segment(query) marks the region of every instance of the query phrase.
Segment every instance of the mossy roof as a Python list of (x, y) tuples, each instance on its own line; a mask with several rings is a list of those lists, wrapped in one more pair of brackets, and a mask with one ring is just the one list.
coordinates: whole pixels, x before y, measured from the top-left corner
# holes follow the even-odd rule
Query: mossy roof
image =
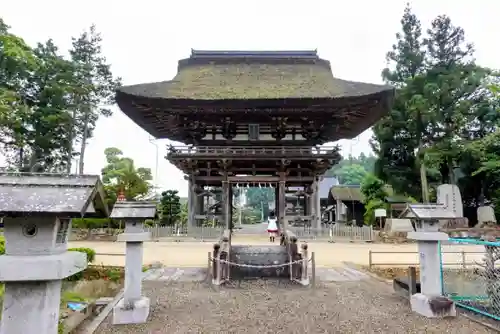
[[(337, 185), (332, 187), (331, 188), (331, 194), (334, 199), (338, 199), (342, 201), (354, 201), (363, 202), (364, 198), (363, 194), (361, 193), (360, 186), (354, 185)], [(392, 187), (386, 184), (385, 189), (388, 195), (392, 195), (393, 191)]]
[(313, 98), (333, 99), (337, 98), (362, 96), (380, 93), (386, 91), (393, 91), (393, 87), (343, 80), (333, 77), (329, 62), (318, 57), (315, 51), (307, 53), (287, 52), (267, 52), (262, 53), (254, 52), (212, 52), (204, 55), (199, 51), (193, 51), (191, 57), (179, 61), (178, 73), (172, 80), (159, 82), (120, 87), (119, 92), (145, 98), (176, 99), (207, 100), (260, 99)]

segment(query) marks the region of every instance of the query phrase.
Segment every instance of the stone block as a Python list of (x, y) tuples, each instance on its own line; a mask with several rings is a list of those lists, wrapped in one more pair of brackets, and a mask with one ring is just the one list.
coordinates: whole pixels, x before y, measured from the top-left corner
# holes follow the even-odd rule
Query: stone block
[(145, 323), (149, 315), (150, 309), (150, 299), (146, 297), (142, 297), (137, 300), (131, 305), (127, 305), (124, 299), (121, 299), (113, 309), (113, 325), (128, 324), (138, 324)]
[(431, 304), (433, 297), (429, 297), (425, 295), (420, 293), (415, 293), (417, 294), (412, 295), (410, 299), (411, 307), (412, 311), (417, 313), (425, 317), (430, 318), (435, 318), (456, 317), (457, 313), (455, 304), (453, 303), (448, 307), (435, 312), (432, 308)]
[(128, 242), (143, 242), (150, 241), (151, 239), (151, 233), (149, 232), (138, 232), (140, 233), (134, 232), (130, 232), (132, 233), (123, 233), (119, 235), (118, 236), (117, 241)]

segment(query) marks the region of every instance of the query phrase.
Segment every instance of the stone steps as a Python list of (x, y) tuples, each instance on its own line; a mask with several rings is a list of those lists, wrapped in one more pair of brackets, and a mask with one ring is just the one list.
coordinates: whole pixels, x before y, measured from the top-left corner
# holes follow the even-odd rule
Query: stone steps
[(276, 265), (284, 264), (289, 262), (288, 254), (284, 246), (274, 245), (265, 246), (255, 245), (232, 245), (230, 253), (230, 262), (243, 265), (264, 266), (269, 266), (269, 268), (259, 268), (240, 266), (236, 265), (231, 267), (230, 273), (231, 279), (236, 279), (275, 278), (289, 278), (289, 266), (284, 266), (276, 267)]

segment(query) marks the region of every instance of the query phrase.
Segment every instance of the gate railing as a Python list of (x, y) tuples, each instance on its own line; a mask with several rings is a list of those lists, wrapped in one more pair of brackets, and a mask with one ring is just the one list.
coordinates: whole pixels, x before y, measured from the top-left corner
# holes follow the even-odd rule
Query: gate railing
[(495, 319), (500, 321), (500, 268), (497, 262), (500, 261), (500, 242), (496, 241), (492, 242), (472, 239), (459, 239), (451, 238), (448, 240), (455, 244), (464, 245), (478, 245), (484, 247), (483, 257), (478, 257), (474, 264), (466, 265), (456, 268), (441, 265), (441, 271), (443, 286), (443, 294), (454, 300), (457, 305), (475, 312)]
[(277, 157), (275, 156), (300, 157), (318, 156), (326, 158), (330, 156), (335, 157), (339, 155), (337, 146), (322, 147), (296, 146), (172, 146), (168, 148), (167, 157), (172, 157), (195, 156), (199, 157), (210, 156), (229, 156), (256, 157), (266, 158), (270, 156)]

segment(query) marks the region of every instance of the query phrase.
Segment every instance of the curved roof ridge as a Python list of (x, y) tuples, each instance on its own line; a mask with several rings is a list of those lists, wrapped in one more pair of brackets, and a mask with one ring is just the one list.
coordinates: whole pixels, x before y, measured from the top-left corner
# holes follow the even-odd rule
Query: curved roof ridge
[(192, 49), (190, 58), (241, 58), (290, 58), (313, 59), (319, 59), (319, 57), (316, 50), (264, 50), (260, 51), (254, 50), (253, 51), (249, 50), (198, 50)]

